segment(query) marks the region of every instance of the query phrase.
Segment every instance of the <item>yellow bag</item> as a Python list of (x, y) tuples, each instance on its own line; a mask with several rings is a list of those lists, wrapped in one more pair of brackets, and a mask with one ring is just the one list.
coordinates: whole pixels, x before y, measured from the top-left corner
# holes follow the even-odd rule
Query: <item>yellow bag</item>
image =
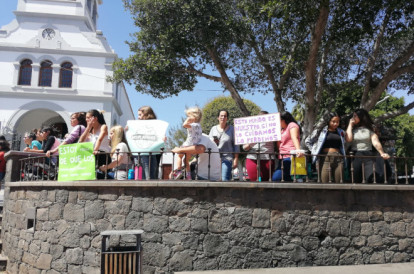
[(293, 175), (307, 175), (306, 162), (306, 156), (298, 157), (291, 156), (291, 170), (290, 174)]

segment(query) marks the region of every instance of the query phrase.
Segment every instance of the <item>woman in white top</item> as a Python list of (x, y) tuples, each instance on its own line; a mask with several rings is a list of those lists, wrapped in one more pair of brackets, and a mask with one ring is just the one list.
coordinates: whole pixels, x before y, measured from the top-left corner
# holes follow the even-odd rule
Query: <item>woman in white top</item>
[(97, 110), (94, 109), (87, 111), (86, 116), (87, 125), (86, 129), (79, 139), (79, 143), (84, 142), (92, 142), (94, 145), (94, 153), (97, 157), (98, 166), (110, 163), (111, 159), (107, 153), (111, 150), (108, 137), (108, 128), (102, 113)]
[(103, 165), (99, 166), (99, 169), (104, 172), (106, 172), (111, 169), (114, 169), (114, 178), (118, 180), (127, 180), (127, 166), (129, 162), (129, 154), (130, 150), (127, 144), (123, 127), (118, 125), (111, 128), (109, 135), (111, 146), (111, 156), (112, 162), (107, 165)]
[[(374, 131), (372, 119), (367, 111), (363, 109), (357, 109), (353, 114), (353, 116), (350, 120), (346, 133), (346, 142), (351, 143), (351, 150), (354, 152), (355, 158), (353, 162), (353, 183), (370, 182), (373, 180), (373, 166), (376, 162), (374, 157), (375, 153), (372, 149), (373, 145), (382, 158), (386, 160), (391, 156), (384, 152), (381, 144), (377, 135)], [(362, 178), (362, 166), (364, 166), (364, 178)], [(381, 177), (381, 174), (376, 175)]]

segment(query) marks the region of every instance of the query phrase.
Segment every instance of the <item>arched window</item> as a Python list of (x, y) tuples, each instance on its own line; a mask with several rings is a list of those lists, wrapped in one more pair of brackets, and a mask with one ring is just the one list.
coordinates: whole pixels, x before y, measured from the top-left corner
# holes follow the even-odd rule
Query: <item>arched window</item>
[(18, 85), (31, 85), (32, 67), (32, 61), (28, 59), (24, 59), (20, 64), (20, 68), (19, 75)]
[(39, 82), (39, 86), (50, 87), (51, 87), (52, 77), (52, 62), (48, 61), (43, 61), (40, 66)]
[(62, 64), (61, 65), (60, 71), (59, 86), (61, 88), (71, 88), (72, 86), (73, 71), (72, 66), (73, 66), (70, 62), (66, 62)]

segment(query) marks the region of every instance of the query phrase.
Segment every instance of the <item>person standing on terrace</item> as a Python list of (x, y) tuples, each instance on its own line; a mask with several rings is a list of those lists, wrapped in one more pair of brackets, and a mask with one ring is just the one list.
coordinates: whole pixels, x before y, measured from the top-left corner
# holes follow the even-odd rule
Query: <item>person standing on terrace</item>
[[(351, 150), (354, 154), (355, 157), (353, 163), (353, 182), (360, 183), (363, 181), (368, 182), (372, 182), (373, 178), (373, 166), (376, 161), (374, 156), (373, 145), (380, 155), (385, 160), (391, 157), (386, 153), (385, 153), (379, 140), (378, 136), (374, 131), (373, 122), (368, 112), (364, 109), (357, 109), (353, 114), (353, 116), (350, 120), (346, 133), (346, 141), (351, 143)], [(363, 169), (364, 167), (364, 179), (362, 176)]]
[[(244, 150), (249, 152), (246, 157), (246, 168), (248, 175), (250, 181), (257, 181), (258, 177), (258, 171), (257, 168), (259, 160), (260, 162), (260, 167), (259, 176), (262, 181), (268, 181), (275, 167), (273, 154), (275, 153), (274, 148), (274, 142), (263, 142), (261, 143), (252, 143), (244, 144), (243, 147)], [(268, 114), (268, 112), (263, 110), (259, 112), (259, 116), (260, 115)]]
[(227, 181), (231, 180), (232, 169), (237, 167), (238, 163), (239, 153), (240, 149), (238, 145), (235, 145), (235, 141), (234, 128), (232, 125), (228, 125), (229, 114), (227, 110), (220, 110), (218, 114), (218, 118), (219, 124), (212, 127), (210, 131), (209, 136), (215, 142), (219, 149), (221, 156), (222, 181)]
[[(280, 125), (281, 125), (281, 140), (277, 142), (279, 153), (279, 157), (280, 161), (278, 166), (272, 177), (272, 181), (279, 181), (283, 178), (284, 181), (292, 181), (291, 174), (291, 152), (296, 150), (296, 157), (304, 156), (304, 153), (300, 149), (300, 135), (301, 131), (300, 127), (297, 122), (294, 118), (291, 113), (287, 112), (282, 112)], [(283, 173), (282, 170), (282, 161), (283, 163)]]
[(2, 181), (5, 175), (6, 162), (4, 157), (5, 153), (9, 151), (10, 150), (9, 145), (9, 143), (5, 140), (0, 140), (0, 181)]
[(112, 169), (116, 170), (113, 177), (118, 180), (126, 180), (128, 176), (127, 175), (127, 169), (129, 161), (129, 153), (130, 151), (126, 140), (124, 131), (123, 127), (118, 125), (111, 128), (109, 135), (111, 146), (111, 154), (112, 162), (109, 164), (100, 166), (99, 169), (104, 172)]
[(36, 149), (41, 150), (42, 148), (42, 144), (38, 141), (35, 133), (33, 132), (30, 133), (25, 135), (24, 137), (24, 141), (27, 146), (23, 151), (28, 151), (31, 149)]
[[(339, 115), (335, 112), (331, 112), (326, 115), (325, 120), (327, 124), (325, 126), (321, 131), (314, 130), (311, 135), (306, 138), (305, 143), (312, 154), (312, 164), (319, 160), (319, 174), (321, 174), (321, 179), (322, 183), (327, 183), (334, 180), (337, 184), (343, 181), (344, 163), (346, 163), (345, 158), (345, 133), (339, 126), (341, 120)], [(316, 156), (319, 154), (322, 154), (326, 156)]]
[(109, 153), (111, 149), (110, 146), (108, 136), (108, 128), (104, 118), (103, 113), (95, 109), (91, 109), (86, 114), (86, 119), (87, 125), (86, 129), (79, 139), (79, 143), (84, 142), (92, 142), (94, 145), (94, 149), (93, 153), (97, 156), (98, 167), (99, 166), (110, 163), (111, 160), (109, 156), (104, 153)]
[[(84, 112), (76, 112), (71, 115), (71, 125), (73, 128), (72, 132), (69, 135), (59, 146), (78, 142), (79, 139), (85, 130), (86, 128), (86, 113)], [(46, 155), (48, 158), (52, 154), (56, 153), (60, 147), (56, 147), (56, 148), (47, 152)]]

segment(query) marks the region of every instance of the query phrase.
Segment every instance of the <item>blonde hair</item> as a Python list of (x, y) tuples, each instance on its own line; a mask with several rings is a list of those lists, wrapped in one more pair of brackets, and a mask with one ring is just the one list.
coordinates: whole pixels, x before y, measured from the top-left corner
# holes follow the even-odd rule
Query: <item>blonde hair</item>
[(200, 108), (198, 107), (193, 107), (186, 109), (185, 114), (186, 112), (187, 117), (191, 117), (194, 118), (195, 122), (198, 123), (201, 121), (202, 116), (202, 112)]
[(123, 127), (119, 125), (115, 126), (113, 126), (110, 130), (111, 133), (113, 131), (114, 133), (111, 139), (111, 156), (113, 155), (116, 149), (116, 147), (119, 143), (124, 142), (127, 146), (129, 152), (129, 149), (125, 136)]
[(144, 118), (143, 120), (157, 119), (157, 118), (153, 110), (150, 106), (143, 106), (139, 108), (138, 111), (141, 111), (143, 114), (143, 118)]

